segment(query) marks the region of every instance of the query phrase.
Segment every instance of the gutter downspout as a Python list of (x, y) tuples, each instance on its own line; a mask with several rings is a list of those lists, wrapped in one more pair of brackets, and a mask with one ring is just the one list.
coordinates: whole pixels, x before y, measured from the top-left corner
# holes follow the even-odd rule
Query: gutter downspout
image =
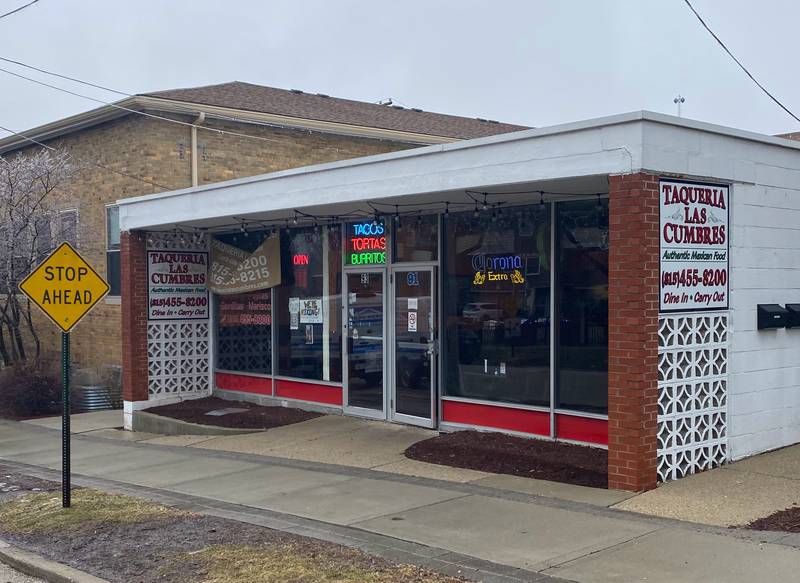
[(200, 125), (204, 123), (206, 116), (204, 112), (200, 112), (197, 118), (195, 119), (191, 128), (191, 186), (194, 187), (198, 186), (198, 148), (197, 129), (196, 125)]

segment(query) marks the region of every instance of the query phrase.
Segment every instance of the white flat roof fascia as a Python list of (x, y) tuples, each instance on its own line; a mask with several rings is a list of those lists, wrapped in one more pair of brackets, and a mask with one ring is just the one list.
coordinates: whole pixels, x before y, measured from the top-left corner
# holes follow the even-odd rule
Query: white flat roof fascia
[(231, 216), (244, 217), (258, 213), (305, 208), (336, 203), (359, 203), (403, 196), (568, 178), (633, 172), (640, 164), (635, 152), (641, 152), (640, 116), (615, 116), (612, 123), (600, 125), (583, 122), (543, 130), (537, 129), (443, 145), (439, 145), (295, 169), (199, 187), (119, 200), (122, 230), (153, 228)]
[(707, 125), (694, 122), (680, 125), (664, 123), (660, 118), (646, 121), (643, 130), (643, 141), (642, 164), (643, 169), (659, 173), (685, 175), (696, 178), (732, 182), (757, 184), (786, 188), (800, 188), (800, 143), (736, 130), (728, 132), (708, 131)]
[[(120, 221), (123, 230), (142, 229), (216, 218), (323, 205), (328, 203), (357, 202), (409, 195), (604, 174), (625, 174), (641, 170), (712, 177), (724, 180), (742, 180), (755, 177), (747, 160), (732, 164), (727, 156), (748, 153), (753, 157), (761, 150), (761, 157), (781, 151), (784, 158), (800, 160), (800, 144), (789, 140), (651, 112), (642, 111), (481, 138), (299, 168), (192, 188), (120, 200)], [(714, 147), (705, 152), (699, 149), (702, 142)], [(738, 150), (730, 145), (738, 142)]]

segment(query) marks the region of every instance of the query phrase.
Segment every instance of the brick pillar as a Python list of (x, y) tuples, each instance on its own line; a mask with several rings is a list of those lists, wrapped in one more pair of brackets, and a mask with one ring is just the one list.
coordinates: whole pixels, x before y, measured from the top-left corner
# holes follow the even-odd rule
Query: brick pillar
[(135, 407), (134, 402), (148, 400), (147, 324), (147, 272), (146, 243), (144, 234), (136, 232), (122, 232), (121, 237), (121, 298), (122, 320), (122, 373), (123, 399), (125, 403), (125, 426), (130, 429), (131, 413)]
[(658, 388), (657, 365), (658, 352), (659, 232), (658, 176), (641, 173), (609, 177), (610, 230), (609, 235), (609, 361), (608, 384), (609, 443), (608, 460), (609, 487), (632, 491), (641, 491), (655, 488), (657, 479), (657, 408)]

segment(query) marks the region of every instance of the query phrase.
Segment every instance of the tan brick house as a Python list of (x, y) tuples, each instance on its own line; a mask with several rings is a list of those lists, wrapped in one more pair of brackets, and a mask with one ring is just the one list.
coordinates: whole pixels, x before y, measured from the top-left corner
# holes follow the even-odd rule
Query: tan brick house
[[(224, 84), (135, 95), (122, 101), (63, 119), (0, 140), (0, 156), (32, 148), (30, 139), (69, 151), (78, 170), (56, 203), (56, 217), (50, 219), (54, 238), (77, 222), (75, 237), (80, 252), (108, 279), (113, 291), (72, 334), (73, 358), (83, 367), (121, 364), (121, 331), (118, 215), (115, 200), (211, 183), (302, 166), (520, 130), (521, 126), (336, 98), (323, 95), (236, 82)], [(59, 341), (54, 328), (43, 320), (39, 328), (45, 350), (57, 351)]]

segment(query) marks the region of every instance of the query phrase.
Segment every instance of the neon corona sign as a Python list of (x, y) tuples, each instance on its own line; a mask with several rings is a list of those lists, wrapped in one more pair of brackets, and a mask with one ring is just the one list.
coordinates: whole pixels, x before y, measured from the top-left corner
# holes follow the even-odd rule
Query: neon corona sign
[(376, 223), (370, 222), (352, 224), (348, 226), (347, 241), (348, 252), (347, 257), (349, 265), (361, 265), (382, 264), (386, 263), (386, 245), (385, 226), (383, 222)]
[(521, 255), (472, 255), (472, 266), (475, 271), (472, 286), (479, 286), (484, 285), (488, 282), (505, 282), (509, 281), (514, 285), (525, 284), (525, 278), (522, 272), (523, 266), (523, 261)]

